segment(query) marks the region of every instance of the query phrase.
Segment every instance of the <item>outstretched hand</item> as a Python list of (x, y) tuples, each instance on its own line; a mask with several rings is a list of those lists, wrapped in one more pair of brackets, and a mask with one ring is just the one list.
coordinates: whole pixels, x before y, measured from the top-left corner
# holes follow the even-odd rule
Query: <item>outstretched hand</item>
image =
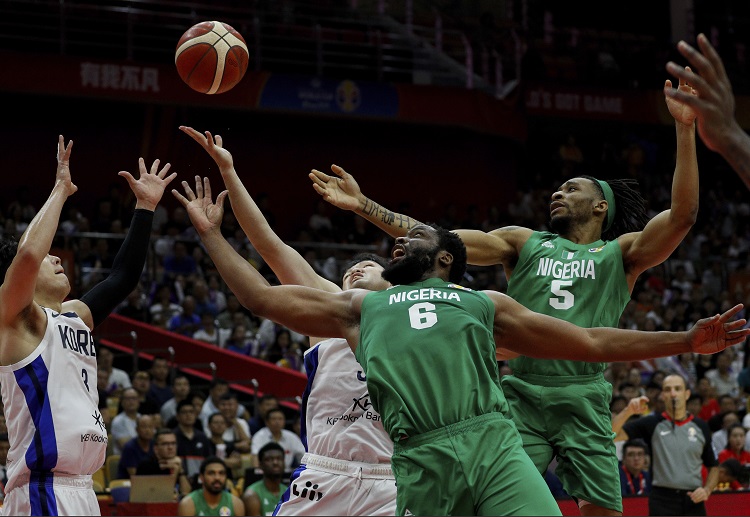
[(218, 195), (215, 204), (212, 200), (210, 182), (207, 176), (201, 181), (200, 176), (195, 175), (195, 190), (191, 189), (189, 185), (186, 181), (182, 181), (182, 185), (185, 192), (185, 197), (175, 189), (171, 190), (173, 194), (186, 210), (190, 219), (200, 236), (212, 230), (219, 230), (222, 221), (224, 212), (223, 205), (224, 201), (228, 194), (226, 189)]
[(71, 139), (66, 146), (63, 135), (58, 135), (57, 155), (57, 159), (56, 182), (60, 182), (64, 185), (67, 197), (76, 192), (78, 188), (72, 181), (69, 163), (73, 144)]
[(223, 148), (223, 138), (218, 134), (214, 136), (207, 130), (204, 135), (191, 127), (183, 126), (179, 126), (179, 129), (188, 135), (205, 149), (208, 154), (212, 157), (222, 173), (224, 170), (233, 168), (233, 158), (230, 152)]
[(743, 304), (738, 304), (721, 315), (717, 315), (699, 320), (688, 332), (688, 338), (693, 352), (700, 354), (712, 354), (717, 353), (732, 345), (742, 342), (750, 333), (750, 328), (742, 328), (746, 323), (745, 319), (730, 320), (744, 308)]
[(329, 175), (315, 169), (312, 170), (308, 177), (313, 181), (313, 187), (318, 194), (326, 201), (339, 208), (354, 211), (360, 207), (360, 202), (364, 197), (357, 182), (352, 175), (348, 173), (342, 168), (334, 164), (330, 167), (337, 177)]
[[(670, 113), (677, 122), (687, 126), (692, 126), (696, 119), (697, 115), (695, 109), (691, 106), (665, 95), (665, 99)], [(697, 96), (696, 90), (691, 87), (684, 79), (680, 78), (678, 89), (687, 94)], [(665, 91), (671, 90), (673, 85), (671, 80), (667, 79), (664, 86)], [(690, 67), (685, 67), (687, 71), (691, 71)]]
[(126, 179), (136, 198), (136, 208), (141, 208), (153, 211), (161, 199), (167, 186), (178, 175), (174, 172), (166, 176), (171, 166), (170, 162), (166, 164), (159, 170), (160, 159), (156, 159), (148, 170), (145, 165), (144, 158), (139, 159), (139, 177), (137, 181), (129, 171), (120, 171), (118, 174)]
[(735, 99), (729, 79), (720, 57), (705, 35), (701, 33), (696, 40), (700, 51), (683, 41), (679, 42), (677, 48), (697, 72), (688, 67), (683, 67), (671, 61), (666, 66), (669, 73), (688, 84), (697, 94), (673, 88), (664, 88), (665, 95), (670, 98), (694, 109), (697, 115), (697, 126), (699, 134), (707, 147), (713, 151), (721, 153), (722, 145), (728, 145), (730, 135), (742, 131), (735, 118)]

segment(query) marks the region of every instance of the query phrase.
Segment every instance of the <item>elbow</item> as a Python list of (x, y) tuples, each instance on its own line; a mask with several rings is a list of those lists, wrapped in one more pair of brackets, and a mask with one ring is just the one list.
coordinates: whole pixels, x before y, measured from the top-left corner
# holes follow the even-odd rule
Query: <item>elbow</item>
[(685, 233), (689, 232), (697, 221), (698, 213), (698, 203), (696, 202), (693, 206), (688, 209), (685, 209), (677, 211), (673, 211), (673, 225), (677, 230)]

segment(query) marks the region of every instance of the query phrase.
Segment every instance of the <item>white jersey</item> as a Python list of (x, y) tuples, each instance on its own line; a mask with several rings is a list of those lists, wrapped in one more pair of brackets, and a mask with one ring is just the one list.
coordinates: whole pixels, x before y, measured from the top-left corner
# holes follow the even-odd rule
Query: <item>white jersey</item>
[(301, 414), (301, 436), (307, 451), (291, 478), (289, 486), (276, 507), (273, 515), (286, 516), (333, 515), (372, 516), (392, 516), (396, 514), (396, 485), (390, 464), (393, 448), (392, 442), (382, 425), (381, 417), (372, 407), (364, 373), (345, 339), (324, 340), (305, 353), (305, 366), (308, 376), (308, 383), (303, 395)]
[(51, 485), (55, 474), (66, 476), (89, 476), (104, 465), (107, 446), (107, 431), (98, 409), (97, 362), (94, 341), (88, 328), (75, 312), (60, 314), (44, 307), (47, 318), (47, 327), (44, 337), (33, 353), (21, 361), (10, 366), (0, 366), (0, 381), (10, 443), (8, 455), (8, 482), (5, 493), (30, 482)]
[(364, 373), (345, 339), (334, 338), (322, 341), (305, 353), (304, 359), (308, 382), (304, 392), (301, 413), (301, 437), (307, 451), (312, 454), (342, 460), (373, 464), (390, 464), (393, 448), (393, 443), (383, 427), (380, 415), (372, 407)]

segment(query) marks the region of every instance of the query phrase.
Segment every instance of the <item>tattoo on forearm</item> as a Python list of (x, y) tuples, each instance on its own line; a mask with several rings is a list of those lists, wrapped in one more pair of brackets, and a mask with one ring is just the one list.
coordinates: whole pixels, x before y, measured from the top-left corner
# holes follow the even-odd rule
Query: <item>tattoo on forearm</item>
[[(401, 228), (411, 229), (414, 221), (409, 217), (401, 214), (397, 214), (376, 203), (368, 198), (365, 198), (364, 207), (360, 210), (365, 216), (369, 216), (380, 219), (383, 223)], [(395, 223), (396, 219), (398, 219), (397, 225)]]

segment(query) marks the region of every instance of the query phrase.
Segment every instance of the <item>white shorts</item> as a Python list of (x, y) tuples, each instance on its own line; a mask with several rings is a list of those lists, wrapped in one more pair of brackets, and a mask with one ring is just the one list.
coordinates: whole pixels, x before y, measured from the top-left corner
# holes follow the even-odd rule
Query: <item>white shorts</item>
[(5, 495), (3, 506), (0, 512), (4, 515), (10, 516), (14, 515), (87, 516), (100, 516), (100, 507), (93, 486), (91, 475), (71, 476), (54, 473), (52, 482), (48, 479), (40, 479), (36, 475), (33, 480), (28, 479)]
[(359, 516), (363, 515), (382, 516), (394, 516), (396, 511), (396, 483), (390, 465), (372, 464), (338, 460), (308, 453), (303, 456), (301, 465), (292, 474), (289, 487), (282, 497), (273, 514), (283, 516), (322, 515), (338, 515)]

